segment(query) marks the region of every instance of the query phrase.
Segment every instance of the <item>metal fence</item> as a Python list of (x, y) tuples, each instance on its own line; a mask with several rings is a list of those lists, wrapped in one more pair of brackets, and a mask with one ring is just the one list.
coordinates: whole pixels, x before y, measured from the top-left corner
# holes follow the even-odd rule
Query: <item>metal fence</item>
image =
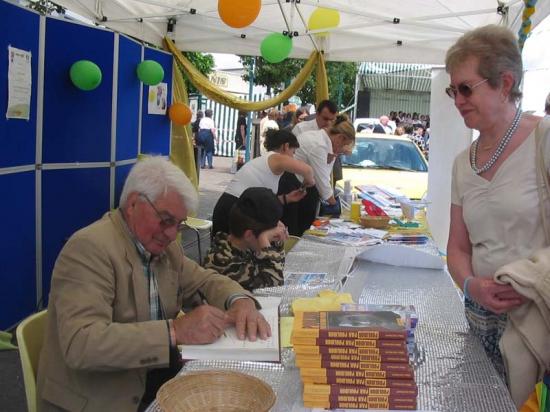
[[(216, 102), (201, 95), (199, 109), (202, 110), (211, 109), (213, 112), (213, 117), (217, 130), (217, 144), (215, 148), (215, 154), (219, 156), (232, 157), (236, 148), (235, 140), (236, 128), (238, 117), (238, 110), (229, 107)], [(271, 98), (272, 96), (264, 94), (254, 94), (252, 101), (262, 101)], [(257, 113), (253, 113), (253, 118), (257, 116)], [(242, 98), (248, 101), (248, 96)]]

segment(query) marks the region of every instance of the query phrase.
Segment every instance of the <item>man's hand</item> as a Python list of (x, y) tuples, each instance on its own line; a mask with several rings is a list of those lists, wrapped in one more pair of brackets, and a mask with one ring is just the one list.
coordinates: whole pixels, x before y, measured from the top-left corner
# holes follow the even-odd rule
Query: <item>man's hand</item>
[(238, 338), (243, 341), (247, 336), (250, 341), (256, 341), (257, 334), (264, 340), (271, 336), (271, 330), (270, 326), (260, 312), (256, 309), (255, 302), (249, 298), (242, 298), (234, 301), (230, 308), (226, 313), (226, 322), (230, 324), (234, 324), (236, 328)]
[(479, 277), (475, 277), (468, 282), (468, 291), (471, 298), (486, 308), (497, 314), (505, 313), (525, 303), (526, 298), (518, 293), (509, 285), (503, 285), (496, 283), (492, 278)]
[(178, 318), (173, 320), (173, 323), (176, 335), (176, 340), (178, 344), (202, 344), (211, 343), (218, 339), (223, 334), (225, 327), (225, 313), (216, 307), (208, 305), (201, 305), (192, 311)]

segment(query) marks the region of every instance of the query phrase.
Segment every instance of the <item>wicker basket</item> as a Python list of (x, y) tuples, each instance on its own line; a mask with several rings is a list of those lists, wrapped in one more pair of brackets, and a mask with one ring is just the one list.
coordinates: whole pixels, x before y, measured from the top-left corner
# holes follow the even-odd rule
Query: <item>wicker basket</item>
[(366, 228), (370, 228), (383, 229), (387, 227), (391, 218), (388, 216), (373, 216), (365, 215), (367, 216), (362, 216), (360, 220), (362, 226)]
[(159, 390), (156, 396), (158, 403), (164, 412), (248, 412), (252, 411), (259, 412), (268, 412), (275, 402), (276, 398), (272, 388), (260, 379), (246, 374), (230, 371), (219, 371), (207, 371), (195, 372), (182, 376), (178, 376), (165, 383)]

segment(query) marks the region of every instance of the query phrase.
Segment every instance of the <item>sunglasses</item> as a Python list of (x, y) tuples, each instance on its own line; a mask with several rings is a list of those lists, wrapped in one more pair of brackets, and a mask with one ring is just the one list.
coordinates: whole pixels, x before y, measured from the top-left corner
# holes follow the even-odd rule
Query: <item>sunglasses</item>
[(445, 89), (446, 94), (452, 99), (456, 99), (457, 95), (459, 94), (468, 99), (472, 94), (474, 89), (488, 80), (487, 78), (472, 85), (469, 85), (465, 83), (462, 83), (457, 86), (451, 85)]

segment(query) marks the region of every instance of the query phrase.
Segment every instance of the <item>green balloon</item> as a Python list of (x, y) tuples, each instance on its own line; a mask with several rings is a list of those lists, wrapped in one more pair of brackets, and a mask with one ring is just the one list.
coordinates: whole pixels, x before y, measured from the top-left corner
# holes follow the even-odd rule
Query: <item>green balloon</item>
[(288, 57), (292, 49), (293, 45), (292, 38), (283, 35), (279, 33), (273, 33), (264, 38), (261, 44), (260, 48), (262, 57), (266, 60), (271, 63), (278, 63), (282, 61)]
[(137, 67), (137, 76), (143, 83), (151, 86), (159, 84), (163, 79), (164, 75), (164, 71), (161, 65), (157, 62), (153, 60), (143, 60)]
[(88, 60), (80, 60), (74, 63), (73, 63), (70, 69), (70, 77), (73, 84), (78, 88), (85, 91), (91, 91), (98, 87), (102, 79), (102, 73), (100, 68), (93, 62)]

